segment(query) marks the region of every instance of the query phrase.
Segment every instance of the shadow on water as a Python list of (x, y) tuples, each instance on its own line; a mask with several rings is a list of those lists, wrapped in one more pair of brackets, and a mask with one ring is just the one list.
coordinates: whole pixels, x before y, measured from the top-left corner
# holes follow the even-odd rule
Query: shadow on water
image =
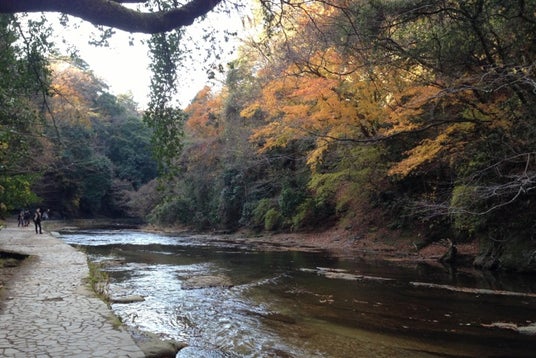
[(142, 295), (146, 301), (127, 304), (114, 304), (113, 309), (128, 325), (196, 346), (219, 351), (223, 356), (238, 357), (533, 357), (536, 346), (536, 336), (522, 333), (536, 323), (536, 297), (533, 276), (501, 275), (422, 264), (406, 266), (386, 261), (360, 258), (338, 258), (322, 252), (259, 251), (242, 243), (222, 242), (208, 237), (168, 236), (132, 231), (104, 231), (64, 232), (63, 239), (70, 244), (83, 246), (92, 260), (101, 262), (111, 277), (110, 289), (113, 296)]

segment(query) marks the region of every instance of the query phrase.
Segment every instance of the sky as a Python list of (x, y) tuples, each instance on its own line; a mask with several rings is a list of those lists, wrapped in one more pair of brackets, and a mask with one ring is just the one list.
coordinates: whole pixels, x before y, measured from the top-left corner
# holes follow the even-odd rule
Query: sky
[[(80, 58), (87, 62), (94, 74), (110, 86), (110, 92), (115, 95), (131, 93), (134, 99), (139, 105), (140, 109), (144, 109), (148, 102), (150, 78), (148, 48), (141, 40), (148, 39), (149, 35), (133, 34), (135, 40), (133, 46), (129, 46), (129, 39), (132, 35), (117, 29), (115, 35), (110, 39), (108, 47), (98, 47), (88, 44), (92, 32), (96, 33), (95, 27), (88, 23), (74, 20), (72, 25), (66, 29), (59, 24), (55, 27), (59, 34), (66, 42), (64, 49), (70, 44), (76, 46)], [(178, 99), (181, 107), (185, 108), (195, 96), (209, 81), (201, 62), (178, 70), (182, 73), (178, 93)], [(228, 28), (243, 32), (242, 23), (238, 16), (233, 20), (224, 15), (212, 14), (205, 20), (219, 26), (224, 23)], [(187, 29), (193, 37), (198, 37), (200, 42), (202, 34), (201, 29), (204, 24), (194, 24)], [(221, 62), (225, 63), (233, 58), (228, 56)], [(240, 40), (235, 38), (233, 44), (237, 44)]]
[(146, 46), (137, 41), (134, 46), (129, 46), (128, 34), (123, 32), (116, 34), (110, 41), (110, 47), (96, 47), (88, 44), (88, 40), (93, 27), (88, 24), (83, 24), (80, 30), (71, 34), (64, 35), (70, 43), (74, 44), (78, 50), (79, 55), (89, 66), (96, 76), (104, 80), (110, 87), (110, 92), (116, 95), (131, 93), (134, 99), (139, 105), (141, 109), (147, 104), (149, 91), (150, 73), (148, 69), (149, 59)]

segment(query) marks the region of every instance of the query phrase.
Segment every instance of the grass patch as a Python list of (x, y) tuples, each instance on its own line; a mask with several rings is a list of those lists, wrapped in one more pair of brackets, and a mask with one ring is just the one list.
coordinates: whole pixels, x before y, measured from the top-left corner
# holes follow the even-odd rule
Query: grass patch
[[(97, 296), (109, 306), (110, 306), (109, 283), (109, 276), (106, 272), (102, 270), (102, 265), (91, 261), (89, 259), (87, 260), (89, 271), (88, 283)], [(118, 330), (124, 325), (120, 317), (112, 313), (107, 317), (114, 329)]]
[(88, 282), (90, 286), (97, 296), (105, 302), (109, 303), (109, 293), (108, 288), (109, 282), (109, 278), (108, 274), (101, 269), (101, 265), (92, 261), (88, 260), (89, 275)]

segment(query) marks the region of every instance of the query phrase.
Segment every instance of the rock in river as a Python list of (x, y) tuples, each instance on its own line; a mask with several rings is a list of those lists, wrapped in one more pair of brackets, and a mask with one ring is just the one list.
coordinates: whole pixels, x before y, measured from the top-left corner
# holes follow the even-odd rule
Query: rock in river
[(228, 288), (233, 286), (230, 278), (224, 275), (204, 275), (200, 276), (194, 276), (186, 279), (182, 284), (182, 289), (197, 289), (213, 287), (224, 287)]

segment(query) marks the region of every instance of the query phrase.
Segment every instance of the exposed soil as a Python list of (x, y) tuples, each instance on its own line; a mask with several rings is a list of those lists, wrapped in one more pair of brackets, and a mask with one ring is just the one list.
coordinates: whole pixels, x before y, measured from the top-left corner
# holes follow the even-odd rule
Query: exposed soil
[[(291, 233), (263, 233), (257, 234), (247, 231), (242, 231), (231, 233), (212, 232), (204, 234), (210, 234), (213, 241), (217, 236), (222, 241), (241, 242), (254, 246), (261, 250), (268, 248), (278, 247), (282, 250), (311, 251), (324, 250), (340, 257), (357, 256), (371, 256), (378, 259), (412, 263), (425, 261), (430, 262), (437, 262), (449, 250), (450, 242), (442, 241), (429, 244), (422, 249), (418, 249), (419, 244), (424, 240), (417, 234), (406, 233), (385, 229), (370, 230), (366, 232), (349, 229), (337, 228), (331, 228), (323, 231)], [(460, 243), (456, 245), (458, 259), (456, 263), (460, 265), (471, 265), (478, 252), (478, 245), (474, 242)], [(177, 228), (173, 229), (165, 229), (145, 226), (144, 230), (159, 232), (175, 233), (179, 234), (189, 232), (186, 230)]]
[[(330, 251), (337, 255), (373, 255), (379, 258), (388, 260), (409, 261), (413, 262), (420, 261), (437, 261), (448, 251), (449, 243), (443, 241), (431, 244), (418, 251), (417, 245), (421, 240), (417, 237), (406, 237), (400, 233), (387, 230), (379, 230), (375, 232), (364, 234), (342, 229), (338, 230), (336, 229), (323, 232), (313, 233), (287, 234), (279, 234), (270, 236), (269, 240), (277, 242), (281, 242), (299, 247), (304, 245), (326, 250)], [(478, 252), (478, 246), (474, 243), (457, 244), (458, 256), (469, 259), (475, 256)]]
[[(328, 229), (307, 232), (257, 233), (245, 230), (229, 233), (215, 231), (209, 232), (194, 232), (184, 227), (165, 228), (148, 225), (140, 229), (147, 231), (181, 234), (191, 234), (210, 235), (212, 240), (216, 238), (225, 241), (231, 241), (242, 242), (253, 245), (261, 249), (265, 247), (279, 247), (283, 250), (326, 250), (331, 252), (335, 255), (373, 255), (377, 258), (392, 260), (415, 262), (422, 261), (437, 261), (448, 251), (449, 242), (442, 241), (430, 244), (419, 250), (417, 248), (425, 239), (418, 234), (419, 229), (409, 232), (386, 229), (384, 223), (377, 222), (368, 227), (332, 227)], [(97, 228), (107, 228), (130, 229), (139, 228), (139, 223), (119, 220), (100, 220), (50, 221), (45, 222), (45, 229), (49, 231), (59, 231), (64, 228)], [(478, 253), (478, 244), (474, 242), (456, 244), (460, 264), (471, 262)]]

